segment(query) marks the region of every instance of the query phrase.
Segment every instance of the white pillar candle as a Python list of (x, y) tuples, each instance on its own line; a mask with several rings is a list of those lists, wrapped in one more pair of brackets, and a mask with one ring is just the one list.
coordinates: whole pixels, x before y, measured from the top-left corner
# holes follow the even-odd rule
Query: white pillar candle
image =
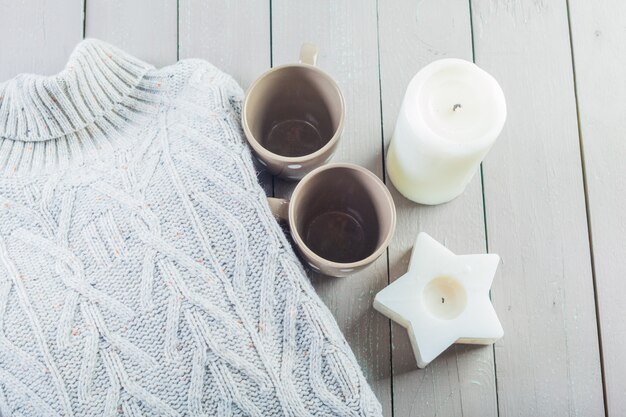
[(425, 233), (420, 233), (414, 245), (407, 273), (382, 290), (375, 296), (374, 308), (394, 321), (407, 328), (418, 366), (422, 369), (453, 343), (490, 344), (503, 336), (503, 330), (489, 297), (489, 292), (499, 261), (499, 256), (494, 254), (456, 255)]
[(491, 147), (502, 129), (506, 118), (506, 105), (503, 92), (496, 80), (489, 74), (474, 64), (460, 59), (442, 59), (427, 65), (413, 77), (406, 91), (388, 152), (387, 165), (388, 174), (395, 187), (408, 199), (424, 204), (440, 204), (451, 200), (461, 194), (474, 175), (480, 163)]

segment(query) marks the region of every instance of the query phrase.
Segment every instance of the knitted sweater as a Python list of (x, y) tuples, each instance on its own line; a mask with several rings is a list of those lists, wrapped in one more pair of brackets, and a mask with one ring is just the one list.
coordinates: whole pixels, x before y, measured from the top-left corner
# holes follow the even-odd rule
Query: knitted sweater
[(56, 76), (21, 75), (0, 85), (0, 415), (5, 416), (309, 416), (378, 416), (381, 409), (333, 318), (313, 290), (279, 226), (270, 213), (242, 135), (239, 120), (241, 90), (233, 79), (202, 60), (186, 60), (158, 70), (104, 43), (88, 39), (77, 46), (64, 70)]

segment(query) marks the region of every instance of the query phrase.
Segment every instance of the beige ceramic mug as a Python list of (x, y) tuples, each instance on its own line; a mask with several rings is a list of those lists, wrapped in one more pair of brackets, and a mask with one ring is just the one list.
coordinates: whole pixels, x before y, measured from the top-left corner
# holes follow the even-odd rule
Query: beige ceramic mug
[(344, 163), (324, 165), (307, 174), (296, 187), (290, 201), (274, 198), (267, 199), (275, 216), (288, 222), (293, 240), (303, 258), (313, 270), (331, 276), (347, 276), (368, 266), (384, 252), (394, 233), (396, 221), (396, 212), (393, 200), (388, 190), (382, 181), (369, 170), (353, 164)]
[(296, 180), (300, 179), (307, 173), (328, 161), (334, 152), (343, 129), (345, 106), (343, 96), (336, 82), (326, 73), (315, 66), (318, 51), (315, 45), (306, 43), (302, 45), (299, 63), (278, 66), (261, 75), (249, 88), (243, 103), (242, 116), (242, 124), (247, 139), (257, 159), (273, 174), (287, 179)]

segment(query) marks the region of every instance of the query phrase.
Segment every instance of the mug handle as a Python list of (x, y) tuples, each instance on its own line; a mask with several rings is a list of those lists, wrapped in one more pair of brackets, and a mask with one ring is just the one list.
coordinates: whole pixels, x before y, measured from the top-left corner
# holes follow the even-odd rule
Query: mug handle
[(303, 43), (301, 47), (300, 54), (299, 62), (302, 63), (314, 66), (316, 65), (317, 58), (319, 50), (316, 44), (310, 43)]
[(269, 205), (271, 211), (274, 216), (277, 220), (284, 221), (288, 221), (288, 215), (289, 201), (281, 198), (267, 197), (267, 201)]

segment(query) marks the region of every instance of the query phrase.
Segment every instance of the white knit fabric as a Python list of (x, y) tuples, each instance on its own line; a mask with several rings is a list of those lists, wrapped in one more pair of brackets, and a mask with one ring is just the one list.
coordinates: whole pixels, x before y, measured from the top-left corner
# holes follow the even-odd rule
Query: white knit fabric
[(231, 78), (201, 60), (185, 60), (160, 71), (102, 42), (90, 40), (79, 44), (62, 73), (51, 77), (21, 75), (0, 85), (0, 390), (1, 416), (299, 416), (379, 416), (381, 411), (333, 317), (314, 292), (285, 237), (270, 212), (242, 137), (239, 119), (241, 90)]

